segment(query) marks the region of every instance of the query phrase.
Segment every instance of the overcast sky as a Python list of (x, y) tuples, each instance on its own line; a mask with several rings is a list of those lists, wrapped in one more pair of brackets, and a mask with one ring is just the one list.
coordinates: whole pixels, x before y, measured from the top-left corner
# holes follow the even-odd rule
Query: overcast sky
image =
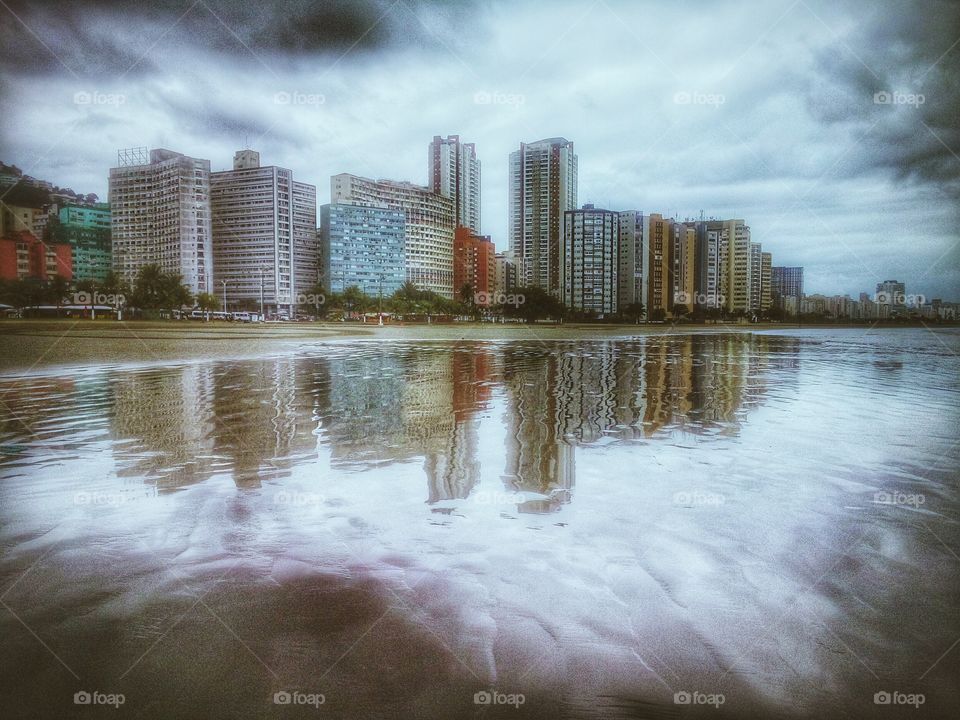
[(579, 158), (579, 202), (684, 217), (743, 217), (776, 264), (806, 266), (806, 292), (857, 293), (891, 277), (907, 282), (907, 292), (960, 300), (960, 8), (956, 2), (855, 2), (844, 0), (771, 0), (764, 2), (619, 2), (612, 0), (477, 2), (228, 2), (224, 0), (44, 3), (1, 0), (0, 83), (4, 110), (0, 125), (0, 159), (44, 180), (106, 198), (108, 172), (122, 146), (164, 147), (211, 160), (214, 170), (230, 168), (234, 151), (247, 145), (261, 152), (261, 162), (292, 168), (296, 179), (317, 185), (319, 204), (329, 201), (329, 176), (341, 172), (426, 183), (426, 147), (434, 134), (456, 134), (477, 145), (483, 172), (482, 230), (502, 249), (507, 245), (507, 158), (520, 142), (562, 135), (574, 142)]

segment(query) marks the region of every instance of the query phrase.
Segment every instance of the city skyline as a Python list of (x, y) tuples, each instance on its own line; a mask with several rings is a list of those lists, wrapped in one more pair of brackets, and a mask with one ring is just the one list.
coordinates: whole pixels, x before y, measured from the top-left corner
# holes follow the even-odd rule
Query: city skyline
[[(929, 297), (953, 298), (960, 281), (957, 240), (958, 134), (953, 126), (957, 92), (948, 82), (959, 61), (947, 23), (933, 22), (955, 11), (945, 5), (909, 5), (880, 13), (867, 4), (797, 2), (741, 15), (601, 2), (586, 6), (560, 3), (550, 13), (524, 3), (509, 11), (505, 5), (449, 7), (404, 2), (361, 4), (337, 12), (338, 22), (321, 24), (309, 48), (292, 43), (290, 29), (324, 13), (298, 4), (257, 24), (251, 10), (203, 3), (187, 8), (161, 3), (148, 15), (125, 9), (117, 19), (100, 3), (78, 4), (53, 12), (14, 2), (9, 9), (23, 21), (6, 25), (3, 92), (18, 99), (0, 136), (0, 157), (33, 175), (106, 198), (106, 175), (117, 148), (145, 144), (211, 160), (211, 171), (228, 170), (233, 152), (247, 145), (318, 189), (317, 206), (326, 204), (329, 177), (341, 172), (427, 184), (422, 153), (432, 137), (455, 134), (475, 146), (482, 167), (483, 230), (501, 250), (507, 248), (507, 157), (522, 142), (561, 135), (574, 142), (580, 159), (578, 205), (658, 213), (679, 221), (706, 216), (744, 218), (777, 265), (805, 266), (807, 292), (856, 293), (892, 276)], [(642, 43), (637, 28), (649, 25), (683, 28), (686, 50)], [(742, 37), (726, 66), (704, 50), (712, 34), (727, 31)], [(543, 37), (517, 41), (519, 31), (539, 22)], [(114, 48), (91, 64), (85, 44)], [(884, 48), (896, 43), (901, 49), (896, 66)], [(468, 24), (472, 33), (462, 38), (454, 30)], [(381, 72), (384, 62), (396, 70), (390, 79)], [(923, 243), (907, 242), (918, 231)]]

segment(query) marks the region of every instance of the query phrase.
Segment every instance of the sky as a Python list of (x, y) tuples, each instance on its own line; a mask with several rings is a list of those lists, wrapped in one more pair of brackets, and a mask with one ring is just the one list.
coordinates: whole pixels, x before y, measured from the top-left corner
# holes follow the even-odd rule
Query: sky
[(433, 136), (456, 134), (475, 144), (482, 164), (482, 228), (501, 249), (507, 249), (507, 156), (523, 142), (561, 135), (574, 142), (579, 159), (579, 201), (616, 210), (636, 209), (682, 219), (696, 217), (743, 218), (776, 265), (804, 265), (806, 293), (858, 294), (889, 278), (905, 281), (907, 293), (960, 301), (960, 3), (941, 1), (770, 0), (765, 2), (619, 2), (615, 0), (442, 2), (409, 0), (234, 3), (223, 0), (47, 2), (0, 0), (0, 159), (38, 178), (106, 199), (108, 173), (121, 147), (163, 147), (210, 160), (215, 171), (230, 168), (235, 150), (250, 147), (261, 152), (261, 163), (292, 168), (295, 179), (317, 185), (319, 204), (330, 201), (329, 176), (343, 172), (426, 184), (428, 144)]

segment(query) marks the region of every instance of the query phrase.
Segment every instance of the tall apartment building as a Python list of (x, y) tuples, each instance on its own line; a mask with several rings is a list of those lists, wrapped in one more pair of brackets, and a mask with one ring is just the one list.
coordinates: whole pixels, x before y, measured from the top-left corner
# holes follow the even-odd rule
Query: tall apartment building
[(692, 227), (695, 232), (695, 258), (694, 307), (708, 310), (723, 308), (725, 299), (721, 293), (721, 267), (720, 258), (723, 229), (723, 221), (712, 219), (701, 219), (696, 221), (688, 221), (684, 223), (687, 227)]
[(799, 301), (804, 296), (803, 285), (803, 267), (772, 266), (771, 271), (771, 293), (773, 305), (786, 310), (787, 298), (793, 298), (795, 306), (799, 308)]
[(516, 288), (517, 284), (516, 264), (510, 251), (496, 253), (494, 260), (495, 267), (494, 280), (494, 292), (498, 294), (507, 294), (511, 292)]
[(561, 273), (563, 280), (561, 299), (566, 306), (574, 310), (604, 317), (618, 312), (619, 270), (620, 213), (597, 208), (588, 203), (579, 210), (567, 210), (564, 215), (561, 263)]
[(294, 315), (298, 293), (305, 293), (319, 281), (319, 271), (316, 226), (316, 190), (314, 186), (294, 181), (292, 171), (274, 166), (260, 166), (259, 152), (242, 150), (235, 153), (232, 170), (210, 173), (210, 193), (213, 224), (214, 285), (219, 298), (225, 295), (228, 308), (258, 307), (262, 295), (265, 313)]
[(469, 285), (472, 293), (490, 295), (495, 289), (495, 246), (490, 237), (477, 235), (467, 227), (458, 227), (455, 232), (454, 251), (454, 287), (458, 300), (464, 287)]
[(563, 283), (560, 266), (564, 213), (577, 208), (577, 156), (574, 151), (574, 143), (563, 138), (557, 137), (521, 144), (519, 149), (509, 155), (509, 224), (508, 231), (511, 249), (518, 264), (519, 284), (526, 286), (537, 286), (560, 297)]
[(906, 305), (905, 288), (905, 284), (895, 280), (886, 280), (876, 284), (876, 294), (874, 299), (877, 304), (894, 307), (902, 307)]
[(49, 225), (49, 237), (53, 242), (67, 243), (71, 246), (73, 259), (73, 280), (78, 281), (88, 281), (99, 282), (105, 280), (111, 269), (112, 260), (111, 225), (111, 215), (108, 203), (97, 203), (93, 205), (78, 205), (70, 204), (59, 208), (54, 220)]
[(213, 292), (213, 258), (210, 198), (210, 162), (163, 149), (134, 148), (118, 151), (118, 166), (110, 169), (109, 184), (113, 270), (123, 280), (131, 284), (142, 266), (155, 263), (165, 272), (180, 273), (183, 282), (192, 293)]
[(721, 293), (724, 297), (726, 311), (730, 313), (747, 313), (750, 309), (750, 290), (751, 286), (750, 267), (751, 250), (750, 229), (742, 219), (724, 220), (720, 243)]
[(368, 207), (338, 203), (321, 205), (320, 220), (320, 237), (324, 287), (333, 292), (341, 292), (352, 286), (359, 287), (365, 294), (388, 296), (400, 289), (406, 279), (405, 266), (405, 216), (402, 210), (376, 207)]
[(454, 200), (455, 206), (455, 226), (469, 228), (476, 234), (480, 234), (481, 208), (481, 165), (476, 153), (475, 143), (462, 143), (458, 135), (452, 135), (445, 138), (435, 135), (429, 147), (428, 160), (428, 185), (433, 192)]
[(331, 177), (331, 200), (336, 203), (403, 210), (405, 218), (405, 265), (406, 279), (422, 290), (429, 290), (449, 299), (454, 298), (453, 265), (453, 248), (456, 217), (453, 199), (434, 193), (427, 187), (405, 182), (370, 179), (344, 173)]
[(649, 319), (660, 315), (666, 317), (672, 308), (671, 256), (673, 249), (673, 233), (674, 223), (672, 219), (664, 219), (661, 214), (654, 213), (649, 216), (648, 223), (647, 251), (648, 279), (646, 310)]
[(683, 223), (674, 223), (671, 238), (672, 246), (669, 260), (670, 266), (670, 313), (676, 315), (682, 307), (686, 313), (691, 313), (695, 310), (696, 264), (696, 229)]
[(771, 282), (772, 253), (761, 253), (761, 293), (760, 310), (764, 313), (768, 312), (772, 307), (773, 303), (772, 299)]
[(761, 309), (762, 299), (762, 248), (760, 243), (750, 242), (749, 270), (749, 295), (748, 310), (752, 313), (759, 313)]
[(640, 211), (624, 211), (619, 213), (619, 242), (618, 247), (619, 257), (618, 280), (618, 306), (621, 310), (634, 303), (647, 304), (646, 290), (648, 283), (647, 275), (649, 263), (645, 262), (646, 252), (646, 239), (649, 233), (649, 219)]

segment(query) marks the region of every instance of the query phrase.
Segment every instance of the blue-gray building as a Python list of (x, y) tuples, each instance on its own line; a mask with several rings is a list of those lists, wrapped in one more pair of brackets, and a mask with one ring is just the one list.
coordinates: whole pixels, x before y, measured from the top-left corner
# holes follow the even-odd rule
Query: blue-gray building
[(402, 210), (338, 203), (332, 203), (321, 206), (320, 248), (325, 288), (333, 292), (341, 292), (348, 287), (357, 286), (367, 294), (389, 296), (401, 287), (405, 281), (405, 215)]

